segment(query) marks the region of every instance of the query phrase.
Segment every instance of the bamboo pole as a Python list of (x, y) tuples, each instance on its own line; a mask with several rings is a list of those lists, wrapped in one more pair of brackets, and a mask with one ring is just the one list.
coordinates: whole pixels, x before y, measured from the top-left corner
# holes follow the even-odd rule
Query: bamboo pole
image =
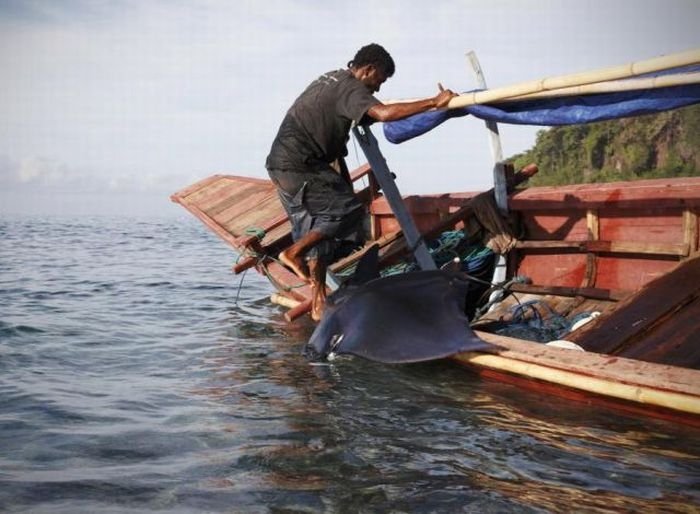
[(298, 307), (302, 302), (282, 295), (278, 293), (273, 293), (270, 297), (270, 301), (274, 304), (291, 309)]
[(592, 71), (565, 75), (541, 79), (490, 90), (462, 94), (457, 96), (450, 101), (447, 108), (452, 109), (476, 104), (491, 103), (496, 101), (530, 94), (599, 82), (618, 80), (674, 68), (700, 63), (700, 48), (679, 53)]
[(457, 360), (465, 363), (511, 373), (533, 379), (537, 379), (579, 390), (639, 403), (658, 406), (695, 414), (700, 414), (700, 398), (690, 395), (678, 392), (656, 389), (641, 385), (633, 385), (580, 374), (491, 354), (463, 353), (452, 357)]
[(540, 92), (504, 99), (493, 103), (565, 96), (620, 92), (645, 89), (655, 89), (659, 88), (695, 84), (700, 83), (700, 73), (684, 73), (682, 74), (666, 75), (662, 76), (636, 79), (609, 81), (570, 87)]

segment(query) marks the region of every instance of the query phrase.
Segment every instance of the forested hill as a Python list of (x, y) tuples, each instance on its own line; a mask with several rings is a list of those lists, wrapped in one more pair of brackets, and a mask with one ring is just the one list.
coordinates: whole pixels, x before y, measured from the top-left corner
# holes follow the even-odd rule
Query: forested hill
[(540, 172), (529, 182), (530, 186), (567, 184), (700, 175), (700, 104), (658, 114), (582, 125), (550, 128), (539, 132), (534, 147), (528, 151), (511, 158), (517, 169), (531, 162), (537, 163)]

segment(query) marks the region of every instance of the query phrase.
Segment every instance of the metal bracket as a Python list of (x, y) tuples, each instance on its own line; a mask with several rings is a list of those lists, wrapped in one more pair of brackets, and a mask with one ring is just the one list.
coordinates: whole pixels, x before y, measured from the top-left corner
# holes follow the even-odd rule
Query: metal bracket
[(403, 201), (393, 176), (379, 148), (377, 141), (368, 126), (355, 126), (352, 130), (365, 155), (374, 175), (402, 230), (408, 246), (413, 253), (418, 264), (422, 270), (433, 270), (437, 268), (433, 259), (408, 210)]

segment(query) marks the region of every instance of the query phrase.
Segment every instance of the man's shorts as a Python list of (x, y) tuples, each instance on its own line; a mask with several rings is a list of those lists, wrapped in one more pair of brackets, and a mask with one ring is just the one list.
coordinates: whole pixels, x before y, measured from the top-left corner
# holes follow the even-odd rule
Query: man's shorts
[(356, 197), (351, 184), (347, 183), (330, 165), (323, 163), (308, 171), (269, 170), (269, 175), (277, 187), (280, 199), (291, 221), (293, 238), (295, 242), (312, 230), (320, 232), (327, 238), (306, 253), (308, 259), (320, 258), (328, 263), (338, 257), (336, 253), (343, 241), (361, 244), (364, 240), (363, 224), (365, 211), (364, 207)]

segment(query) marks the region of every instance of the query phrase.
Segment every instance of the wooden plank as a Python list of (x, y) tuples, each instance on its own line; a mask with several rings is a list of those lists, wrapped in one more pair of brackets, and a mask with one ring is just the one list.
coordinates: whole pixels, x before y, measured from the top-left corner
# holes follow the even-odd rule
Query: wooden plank
[(658, 255), (687, 256), (689, 253), (689, 248), (687, 244), (669, 244), (623, 241), (578, 241), (566, 240), (562, 241), (548, 240), (529, 240), (525, 241), (519, 241), (516, 245), (516, 249), (526, 249), (549, 250), (561, 249), (576, 250), (582, 252), (609, 253), (624, 253)]
[(554, 250), (559, 249), (569, 249), (581, 251), (585, 251), (587, 242), (585, 241), (576, 241), (566, 240), (562, 241), (550, 240), (522, 240), (517, 242), (515, 248), (520, 249)]
[(700, 178), (696, 177), (689, 178), (644, 180), (632, 182), (616, 182), (604, 184), (586, 184), (532, 188), (519, 191), (510, 198), (509, 206), (512, 210), (525, 211), (554, 209), (559, 211), (564, 206), (581, 209), (594, 208), (601, 209), (606, 207), (643, 209), (648, 208), (672, 207), (681, 208), (700, 206)]
[(598, 254), (597, 267), (596, 288), (618, 289), (636, 291), (650, 282), (674, 269), (679, 261), (679, 257), (658, 255), (654, 256), (639, 254), (610, 254), (603, 253)]
[(351, 180), (355, 182), (362, 178), (366, 176), (371, 176), (371, 167), (369, 164), (365, 163), (354, 170), (350, 172)]
[(249, 255), (237, 261), (232, 268), (233, 274), (238, 274), (242, 272), (255, 266), (260, 259), (256, 256)]
[(697, 213), (690, 209), (685, 209), (683, 212), (683, 242), (688, 245), (690, 253), (694, 253), (699, 250), (698, 245), (699, 244), (698, 237), (698, 217)]
[(493, 379), (520, 387), (537, 391), (543, 397), (554, 395), (573, 400), (605, 405), (618, 410), (651, 416), (700, 427), (700, 399), (698, 388), (700, 376), (698, 371), (582, 352), (554, 348), (543, 345), (477, 332), (482, 339), (499, 346), (501, 350), (496, 355), (472, 352), (457, 354), (452, 359), (474, 371), (482, 377)]
[(588, 350), (607, 354), (618, 354), (632, 348), (641, 335), (650, 330), (659, 322), (663, 322), (672, 313), (677, 311), (679, 307), (700, 296), (700, 257), (695, 257), (680, 264), (673, 270), (654, 280), (619, 304), (614, 311), (593, 321), (571, 335), (571, 340)]
[[(260, 228), (266, 235), (274, 229), (279, 227), (288, 221), (286, 213), (271, 220), (264, 224)], [(241, 244), (246, 246), (259, 238), (257, 235), (249, 235), (249, 236), (241, 238)]]
[(549, 240), (560, 241), (564, 240), (577, 241), (583, 241), (588, 240), (588, 228), (586, 222), (585, 212), (581, 210), (565, 209), (560, 205), (560, 209), (554, 209), (545, 211), (541, 210), (524, 211), (519, 213), (522, 221), (527, 239), (532, 240)]
[(700, 371), (687, 369), (607, 355), (563, 349), (477, 331), (477, 336), (504, 349), (498, 352), (499, 356), (525, 362), (571, 372), (585, 376), (594, 376), (612, 382), (643, 386), (655, 389), (675, 392), (690, 395), (700, 399)]
[(587, 267), (586, 253), (568, 253), (564, 250), (554, 253), (546, 250), (542, 251), (534, 249), (528, 252), (518, 251), (518, 265), (514, 274), (528, 277), (534, 284), (545, 284), (553, 286), (574, 287), (579, 287), (584, 279)]
[(263, 246), (267, 252), (274, 252), (270, 255), (274, 255), (290, 244), (292, 244), (291, 224), (288, 220), (287, 222), (268, 231), (266, 235), (261, 242), (261, 246)]
[(570, 287), (550, 286), (530, 284), (516, 284), (511, 284), (510, 289), (515, 292), (548, 295), (548, 294), (560, 296), (573, 297), (582, 296), (580, 297), (602, 300), (619, 301), (629, 296), (631, 292), (627, 291), (604, 289), (592, 287)]
[(606, 209), (601, 211), (600, 220), (600, 235), (599, 239), (613, 241), (633, 241), (642, 239), (646, 243), (661, 243), (666, 244), (683, 242), (682, 210), (677, 208), (649, 208), (644, 209)]
[(586, 214), (587, 218), (587, 223), (588, 239), (592, 241), (600, 240), (600, 232), (598, 211), (594, 209), (588, 209)]
[(213, 175), (196, 182), (171, 195), (171, 200), (177, 203), (181, 203), (186, 200), (188, 196), (194, 192), (207, 187), (211, 184), (219, 180), (224, 175)]
[(687, 256), (689, 252), (688, 244), (672, 244), (620, 241), (592, 241), (585, 244), (585, 250), (591, 252), (604, 253), (624, 253), (658, 255)]
[(268, 187), (261, 187), (242, 187), (239, 189), (232, 188), (224, 198), (217, 203), (210, 206), (207, 211), (210, 216), (225, 223), (228, 220), (240, 214), (255, 208), (259, 203), (276, 194), (275, 190)]
[(679, 305), (676, 310), (670, 312), (664, 317), (663, 322), (658, 322), (654, 329), (641, 335), (634, 345), (623, 353), (624, 357), (688, 368), (699, 369), (700, 365), (700, 306), (700, 299), (694, 298), (686, 304)]
[(268, 259), (258, 267), (260, 272), (265, 275), (276, 289), (284, 294), (299, 301), (305, 301), (311, 298), (311, 291), (310, 286), (277, 261)]
[(233, 182), (225, 177), (219, 180), (202, 189), (194, 192), (187, 197), (187, 201), (197, 207), (204, 212), (208, 212), (215, 204), (234, 194), (237, 189), (244, 187), (243, 183), (239, 183)]
[(220, 224), (228, 231), (234, 234), (243, 241), (250, 239), (250, 235), (245, 232), (250, 229), (265, 231), (280, 225), (286, 221), (286, 214), (283, 209), (276, 196), (271, 195), (259, 201), (256, 207), (240, 212), (239, 215), (226, 219), (217, 219), (216, 221)]
[[(215, 217), (222, 225), (230, 227), (250, 224), (250, 220), (254, 220), (254, 224), (261, 225), (265, 223), (268, 218), (275, 217), (285, 212), (274, 188), (266, 191), (261, 191), (256, 194), (252, 194), (227, 210), (222, 212)], [(245, 217), (248, 221), (242, 222)]]
[[(589, 252), (587, 256), (585, 276), (581, 284), (582, 287), (592, 287), (595, 285), (597, 276), (597, 255), (593, 252)], [(600, 238), (600, 232), (598, 211), (594, 209), (587, 209), (587, 223), (588, 239), (591, 241), (598, 241)]]

